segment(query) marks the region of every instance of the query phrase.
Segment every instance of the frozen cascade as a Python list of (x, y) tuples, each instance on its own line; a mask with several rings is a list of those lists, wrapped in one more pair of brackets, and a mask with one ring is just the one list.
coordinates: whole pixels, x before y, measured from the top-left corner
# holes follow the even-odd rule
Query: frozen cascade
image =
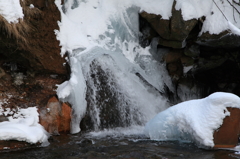
[[(116, 7), (116, 11), (111, 8), (105, 12), (99, 12), (106, 4), (103, 2), (93, 1), (89, 2), (68, 0), (62, 7), (59, 1), (56, 1), (62, 16), (61, 24), (59, 21), (60, 32), (56, 31), (57, 37), (60, 41), (62, 48), (62, 54), (68, 51), (68, 58), (71, 69), (71, 79), (58, 86), (57, 92), (60, 99), (64, 101), (68, 101), (73, 107), (71, 126), (71, 133), (76, 133), (80, 131), (80, 121), (86, 122), (89, 129), (96, 130), (101, 130), (107, 128), (139, 126), (143, 126), (158, 113), (169, 107), (168, 99), (163, 94), (164, 88), (167, 87), (173, 91), (171, 80), (165, 69), (165, 65), (157, 61), (152, 55), (156, 50), (156, 44), (151, 47), (143, 48), (139, 46), (138, 41), (139, 30), (138, 25), (138, 16), (139, 8), (130, 5), (126, 8)], [(91, 29), (85, 27), (81, 24), (90, 23), (90, 19), (79, 17), (75, 20), (73, 15), (87, 8), (90, 9), (94, 15), (98, 17), (101, 13), (102, 22), (97, 19), (98, 23), (96, 26), (89, 25)], [(79, 30), (74, 30), (74, 33), (69, 31), (73, 30), (72, 27)], [(100, 33), (102, 24), (104, 28)], [(86, 29), (83, 35), (82, 29)], [(68, 42), (63, 40), (68, 38)], [(107, 19), (102, 18), (107, 16)]]
[[(151, 77), (157, 72), (151, 72), (156, 70), (150, 70), (149, 68), (154, 67), (149, 65), (156, 65), (156, 61), (148, 56), (144, 55), (139, 59), (145, 58), (145, 60), (152, 60), (152, 63), (145, 63), (148, 70), (144, 70), (137, 65), (132, 63), (120, 52), (113, 52), (99, 47), (95, 47), (88, 51), (83, 51), (77, 56), (70, 58), (72, 71), (72, 77), (68, 83), (75, 84), (77, 85), (72, 86), (70, 95), (64, 99), (71, 103), (74, 107), (72, 126), (73, 133), (79, 131), (77, 126), (82, 118), (85, 114), (89, 116), (93, 125), (93, 129), (97, 130), (105, 128), (123, 127), (135, 125), (143, 125), (159, 112), (165, 109), (169, 106), (166, 98), (162, 96), (160, 88), (160, 83), (158, 88), (153, 86), (147, 81), (149, 77)], [(63, 89), (70, 89), (69, 85)], [(146, 76), (150, 71), (152, 75)], [(158, 62), (158, 67), (162, 66)], [(58, 88), (62, 89), (61, 86)]]

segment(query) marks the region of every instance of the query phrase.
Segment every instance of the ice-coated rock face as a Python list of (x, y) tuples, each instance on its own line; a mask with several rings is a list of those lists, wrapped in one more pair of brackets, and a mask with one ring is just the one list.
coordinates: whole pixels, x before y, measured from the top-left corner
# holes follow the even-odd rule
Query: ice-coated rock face
[(202, 99), (186, 101), (173, 106), (162, 112), (161, 112), (148, 122), (145, 127), (145, 134), (149, 137), (154, 140), (183, 140), (190, 141), (194, 142), (200, 146), (212, 147), (214, 146), (213, 135), (214, 131), (218, 129), (221, 125), (225, 117), (230, 115), (230, 112), (226, 109), (229, 107), (240, 108), (240, 98), (234, 94), (228, 93), (218, 92), (214, 93), (207, 97)]

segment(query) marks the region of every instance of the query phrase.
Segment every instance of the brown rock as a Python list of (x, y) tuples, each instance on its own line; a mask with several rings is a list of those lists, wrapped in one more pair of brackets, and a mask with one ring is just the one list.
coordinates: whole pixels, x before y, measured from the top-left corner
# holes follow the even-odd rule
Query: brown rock
[(215, 131), (213, 136), (214, 138), (214, 144), (215, 144), (214, 148), (229, 148), (234, 147), (238, 144), (238, 140), (240, 131), (240, 109), (236, 108), (227, 108), (230, 113), (230, 116), (227, 116), (223, 121), (223, 123), (219, 129)]
[(181, 10), (176, 10), (175, 7), (176, 2), (174, 2), (172, 9), (172, 17), (168, 20), (162, 19), (161, 15), (150, 14), (146, 12), (144, 12), (140, 13), (140, 16), (148, 21), (152, 27), (160, 36), (159, 44), (165, 46), (175, 48), (183, 48), (185, 45), (185, 41), (190, 33), (197, 23), (197, 19), (193, 19), (186, 21), (184, 21), (181, 13)]
[(200, 53), (200, 49), (199, 45), (194, 44), (194, 45), (189, 46), (191, 47), (187, 47), (184, 49), (184, 53), (187, 57), (188, 56), (195, 58), (199, 57)]
[(172, 49), (172, 50), (165, 54), (164, 58), (163, 56), (165, 62), (168, 63), (170, 63), (178, 61), (183, 55), (183, 54), (182, 50), (176, 49)]
[(215, 47), (228, 48), (235, 48), (240, 46), (240, 36), (232, 33), (228, 31), (224, 31), (218, 34), (211, 34), (208, 32), (204, 33), (198, 37), (197, 42), (199, 44), (205, 46)]
[(181, 63), (181, 61), (177, 61), (175, 62), (174, 62), (167, 64), (167, 69), (169, 74), (174, 80), (178, 80), (183, 74), (183, 67)]
[(0, 67), (0, 78), (1, 78), (6, 74), (4, 70)]
[[(60, 13), (55, 5), (53, 0), (48, 1), (44, 0), (26, 0), (20, 1), (23, 9), (24, 14), (24, 18), (15, 24), (9, 24), (4, 18), (0, 16), (0, 23), (2, 27), (2, 30), (0, 34), (0, 55), (3, 55), (4, 62), (10, 61), (13, 62), (18, 63), (32, 70), (40, 72), (44, 72), (62, 74), (66, 74), (67, 70), (63, 64), (65, 61), (60, 54), (60, 49), (59, 42), (56, 38), (54, 31), (55, 29), (59, 29), (57, 22), (60, 20)], [(33, 8), (29, 8), (30, 4), (32, 4), (36, 7)]]
[(169, 74), (174, 80), (178, 80), (183, 74), (183, 65), (181, 59), (184, 56), (183, 51), (182, 49), (173, 49), (171, 50), (167, 53), (164, 55), (163, 59), (166, 63), (167, 65), (167, 69)]
[(39, 110), (40, 118), (40, 123), (45, 129), (45, 130), (54, 135), (59, 135), (60, 132), (69, 132), (70, 130), (71, 113), (71, 109), (70, 106), (65, 103), (61, 104), (58, 99), (54, 96), (55, 97), (50, 98), (45, 108), (41, 108), (41, 110)]
[(183, 66), (191, 66), (195, 63), (194, 62), (193, 58), (186, 56), (182, 56), (180, 59)]
[(59, 132), (69, 132), (70, 130), (71, 115), (71, 111), (72, 111), (70, 106), (66, 103), (62, 103), (62, 107), (61, 111), (60, 122), (59, 129), (58, 127)]

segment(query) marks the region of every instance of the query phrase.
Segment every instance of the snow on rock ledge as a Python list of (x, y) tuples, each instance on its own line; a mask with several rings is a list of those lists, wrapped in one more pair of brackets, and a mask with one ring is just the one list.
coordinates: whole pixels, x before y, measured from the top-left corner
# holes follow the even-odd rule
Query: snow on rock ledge
[(49, 144), (48, 141), (48, 134), (44, 129), (38, 122), (39, 122), (39, 115), (36, 107), (31, 107), (24, 109), (20, 109), (14, 113), (15, 112), (10, 111), (10, 109), (6, 111), (3, 111), (3, 109), (0, 109), (0, 115), (2, 114), (9, 115), (13, 114), (14, 115), (8, 117), (8, 121), (0, 122), (0, 140), (13, 140), (24, 141), (32, 144), (41, 143), (42, 143), (42, 146), (46, 146)]
[(21, 5), (20, 6), (20, 1), (18, 0), (0, 0), (0, 15), (4, 17), (8, 22), (9, 23), (18, 23), (18, 19), (22, 19), (24, 16)]
[(187, 141), (194, 142), (201, 147), (214, 147), (213, 135), (214, 131), (218, 129), (222, 124), (223, 120), (226, 116), (230, 116), (230, 112), (226, 109), (229, 107), (236, 108), (240, 108), (240, 98), (234, 94), (228, 93), (218, 92), (214, 93), (207, 97), (202, 99), (186, 101), (171, 107), (166, 110), (161, 112), (148, 122), (145, 127), (145, 134), (149, 137), (154, 140), (159, 140), (163, 141), (168, 140), (172, 140)]

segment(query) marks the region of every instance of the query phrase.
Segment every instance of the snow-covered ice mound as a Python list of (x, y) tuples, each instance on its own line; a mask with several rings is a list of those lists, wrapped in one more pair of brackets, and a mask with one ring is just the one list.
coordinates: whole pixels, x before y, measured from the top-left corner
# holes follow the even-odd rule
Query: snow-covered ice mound
[(36, 107), (30, 107), (26, 109), (20, 109), (15, 113), (13, 113), (8, 107), (7, 111), (3, 111), (3, 109), (0, 109), (0, 115), (4, 114), (6, 115), (11, 114), (9, 115), (13, 114), (14, 115), (8, 117), (8, 121), (0, 122), (0, 140), (13, 140), (24, 141), (32, 144), (39, 143), (37, 142), (42, 143), (42, 146), (46, 146), (49, 144), (48, 141), (48, 134), (42, 126), (38, 123), (39, 121), (39, 115)]
[(234, 94), (228, 93), (218, 92), (212, 94), (205, 98), (196, 100), (192, 100), (180, 103), (176, 105), (171, 107), (164, 111), (158, 114), (146, 124), (144, 132), (150, 139), (163, 141), (168, 140), (174, 140), (195, 142), (198, 145), (202, 147), (214, 147), (213, 135), (214, 131), (220, 127), (223, 122), (223, 120), (226, 116), (230, 116), (230, 113), (227, 109), (227, 107), (240, 108), (240, 98)]

